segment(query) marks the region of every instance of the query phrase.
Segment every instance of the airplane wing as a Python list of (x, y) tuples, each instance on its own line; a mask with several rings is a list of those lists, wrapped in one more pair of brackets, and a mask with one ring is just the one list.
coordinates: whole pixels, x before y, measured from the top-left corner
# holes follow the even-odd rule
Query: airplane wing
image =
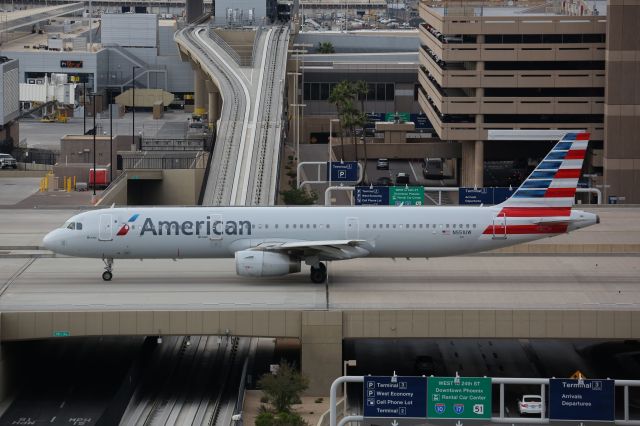
[(342, 260), (368, 256), (370, 252), (368, 249), (369, 243), (364, 240), (328, 240), (324, 241), (305, 241), (283, 242), (268, 242), (262, 243), (252, 248), (252, 250), (257, 250), (279, 252), (285, 252), (291, 254), (296, 254), (302, 257), (307, 257), (316, 256), (322, 260)]

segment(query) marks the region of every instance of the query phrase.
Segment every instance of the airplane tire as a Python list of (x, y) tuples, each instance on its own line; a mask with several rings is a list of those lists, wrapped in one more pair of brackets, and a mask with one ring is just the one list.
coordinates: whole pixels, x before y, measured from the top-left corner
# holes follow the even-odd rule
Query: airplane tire
[(105, 281), (111, 281), (112, 277), (112, 273), (109, 271), (104, 271), (102, 275), (102, 279)]
[(322, 263), (318, 263), (320, 264), (316, 267), (311, 266), (310, 277), (310, 278), (313, 283), (320, 284), (325, 282), (327, 278), (327, 274), (326, 265)]

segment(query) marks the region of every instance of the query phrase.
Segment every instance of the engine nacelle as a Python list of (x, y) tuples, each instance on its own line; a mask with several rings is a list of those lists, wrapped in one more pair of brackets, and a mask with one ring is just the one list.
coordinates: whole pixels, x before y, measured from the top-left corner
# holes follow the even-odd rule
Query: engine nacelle
[(260, 251), (244, 250), (235, 253), (236, 271), (238, 275), (243, 276), (259, 277), (280, 276), (292, 273), (300, 272), (301, 268), (301, 264), (299, 260), (295, 260), (285, 254), (266, 251)]

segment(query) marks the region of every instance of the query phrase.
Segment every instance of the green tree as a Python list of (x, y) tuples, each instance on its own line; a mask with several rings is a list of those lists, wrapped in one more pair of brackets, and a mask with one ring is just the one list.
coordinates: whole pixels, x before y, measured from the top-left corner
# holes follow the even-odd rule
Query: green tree
[(264, 395), (274, 409), (277, 415), (291, 412), (291, 405), (300, 402), (300, 394), (309, 387), (309, 379), (296, 370), (294, 367), (285, 361), (281, 361), (277, 374), (266, 373), (262, 376), (258, 383), (259, 388), (263, 391)]
[(343, 121), (345, 114), (345, 112), (352, 108), (352, 103), (355, 95), (353, 86), (350, 81), (341, 81), (332, 88), (329, 96), (328, 101), (336, 106), (337, 111), (340, 124), (341, 155), (342, 160), (344, 157), (344, 136), (343, 129), (346, 127)]
[(335, 53), (335, 49), (332, 43), (330, 42), (319, 42), (318, 47), (318, 52), (322, 54), (328, 54)]
[(358, 125), (361, 125), (363, 130), (363, 134), (362, 138), (363, 142), (364, 164), (363, 171), (363, 182), (366, 182), (367, 178), (367, 168), (368, 158), (367, 151), (366, 136), (364, 132), (364, 126), (367, 122), (367, 118), (364, 104), (366, 97), (368, 93), (368, 84), (364, 80), (360, 80), (355, 83), (355, 87), (354, 87), (357, 97), (360, 101), (360, 117), (361, 123)]
[(315, 203), (318, 199), (318, 195), (313, 191), (307, 193), (304, 189), (300, 189), (292, 188), (292, 189), (280, 192), (286, 205), (311, 205)]

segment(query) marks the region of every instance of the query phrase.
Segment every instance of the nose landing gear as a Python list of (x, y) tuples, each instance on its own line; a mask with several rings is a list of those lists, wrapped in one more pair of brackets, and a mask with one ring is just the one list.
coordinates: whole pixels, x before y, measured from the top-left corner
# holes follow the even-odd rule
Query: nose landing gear
[(102, 279), (105, 281), (111, 281), (111, 280), (113, 276), (112, 271), (113, 263), (113, 259), (111, 258), (103, 258), (103, 262), (105, 263), (105, 270), (102, 275)]
[(320, 262), (316, 265), (312, 265), (310, 272), (310, 278), (312, 282), (317, 284), (324, 283), (327, 278), (327, 269), (325, 263)]

